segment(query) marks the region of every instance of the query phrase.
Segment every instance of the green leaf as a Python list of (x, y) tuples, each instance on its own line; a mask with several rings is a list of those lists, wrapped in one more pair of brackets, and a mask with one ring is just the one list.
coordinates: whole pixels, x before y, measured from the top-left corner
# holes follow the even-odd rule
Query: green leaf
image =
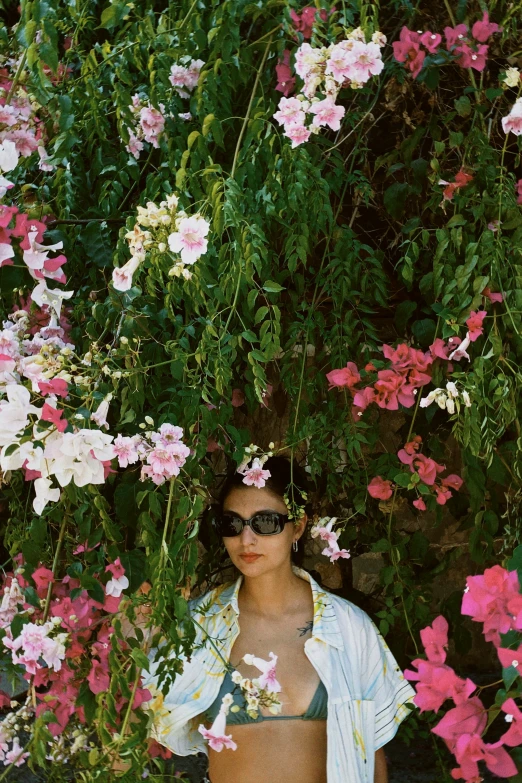
[(467, 95), (460, 95), (454, 102), (455, 108), (460, 117), (467, 117), (471, 114), (472, 110), (471, 101)]
[(395, 219), (399, 219), (403, 213), (405, 208), (407, 198), (410, 193), (410, 188), (409, 184), (405, 183), (396, 182), (386, 189), (383, 197), (384, 205), (389, 214)]
[(149, 660), (144, 652), (138, 648), (134, 648), (131, 653), (131, 657), (140, 668), (145, 669), (148, 673), (149, 669)]
[(276, 282), (269, 280), (268, 280), (264, 283), (263, 288), (266, 292), (273, 293), (277, 293), (285, 289), (280, 285)]

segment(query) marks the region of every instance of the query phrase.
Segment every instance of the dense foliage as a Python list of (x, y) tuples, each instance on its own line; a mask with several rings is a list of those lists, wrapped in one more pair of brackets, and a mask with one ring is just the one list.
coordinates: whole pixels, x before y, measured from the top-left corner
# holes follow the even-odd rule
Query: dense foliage
[[(32, 622), (48, 632), (46, 667), (31, 660), (27, 742), (32, 764), (49, 767), (49, 781), (66, 774), (48, 758), (62, 760), (86, 780), (109, 780), (116, 755), (132, 765), (128, 780), (147, 767), (152, 777), (162, 763), (147, 746), (146, 692), (139, 685), (147, 644), (141, 629), (128, 633), (134, 610), (145, 601), (173, 649), (190, 651), (194, 633), (186, 619), (188, 593), (198, 584), (220, 576), (222, 552), (198, 520), (225, 464), (240, 463), (250, 442), (295, 456), (310, 472), (316, 518), (336, 515), (340, 545), (352, 553), (381, 552), (386, 560), (376, 595), (382, 632), (404, 629), (402, 655), (415, 656), (419, 629), (432, 620), (431, 587), (460, 556), (479, 569), (509, 558), (521, 540), (522, 452), (519, 417), (522, 308), (522, 174), (519, 137), (522, 133), (519, 9), (516, 3), (491, 3), (489, 20), (482, 3), (387, 3), (383, 14), (376, 3), (316, 0), (316, 13), (292, 0), (179, 0), (175, 3), (22, 0), (19, 14), (6, 7), (0, 67), (0, 279), (4, 328), (0, 335), (0, 435), (6, 571), (1, 626), (12, 641)], [(443, 524), (448, 508), (470, 545), (441, 551), (430, 546), (429, 530)], [(470, 640), (460, 625), (460, 592), (443, 606), (462, 652)], [(2, 655), (5, 671), (24, 672), (19, 647)], [(78, 618), (65, 640), (51, 620), (71, 612)], [(419, 522), (413, 534), (400, 524), (406, 512)], [(277, 441), (269, 417), (280, 419), (284, 437)], [(354, 42), (361, 55), (357, 72), (350, 57)], [(176, 671), (165, 665), (166, 686)]]

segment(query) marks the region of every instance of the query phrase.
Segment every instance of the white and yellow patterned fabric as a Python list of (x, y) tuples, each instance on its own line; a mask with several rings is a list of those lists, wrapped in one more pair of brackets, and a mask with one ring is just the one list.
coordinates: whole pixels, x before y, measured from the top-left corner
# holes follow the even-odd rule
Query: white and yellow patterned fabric
[[(374, 752), (392, 739), (399, 725), (411, 710), (406, 705), (412, 702), (415, 692), (405, 679), (387, 645), (368, 615), (349, 601), (338, 597), (321, 588), (306, 571), (293, 567), (296, 575), (310, 582), (313, 596), (314, 609), (312, 636), (305, 643), (305, 652), (326, 687), (328, 695), (327, 742), (327, 783), (374, 783)], [(197, 730), (202, 715), (217, 697), (233, 645), (239, 633), (238, 593), (242, 580), (241, 576), (235, 583), (221, 586), (190, 603), (192, 614), (197, 624), (196, 648), (189, 660), (185, 660), (182, 674), (178, 675), (165, 698), (158, 687), (157, 664), (152, 663), (155, 651), (150, 652), (150, 673), (145, 674), (144, 686), (150, 689), (154, 697), (150, 707), (153, 717), (151, 736), (178, 755), (188, 755), (207, 751), (206, 743)]]

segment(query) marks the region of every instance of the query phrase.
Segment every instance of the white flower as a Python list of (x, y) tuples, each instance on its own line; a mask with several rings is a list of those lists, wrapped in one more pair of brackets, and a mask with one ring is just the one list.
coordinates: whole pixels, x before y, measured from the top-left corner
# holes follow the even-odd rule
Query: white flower
[(105, 591), (106, 595), (112, 596), (118, 598), (120, 597), (122, 592), (129, 587), (129, 582), (128, 578), (124, 574), (116, 579), (114, 578), (108, 581), (105, 587)]
[(57, 318), (59, 319), (63, 300), (70, 299), (73, 295), (74, 291), (64, 291), (56, 289), (49, 289), (44, 281), (41, 281), (32, 292), (31, 295), (32, 300), (41, 307), (48, 305), (55, 313)]
[(504, 83), (509, 87), (517, 87), (520, 83), (520, 73), (517, 67), (511, 67), (506, 70), (505, 74)]
[(471, 400), (469, 394), (466, 390), (463, 390), (461, 394), (464, 404), (467, 407), (471, 407)]
[(16, 144), (12, 140), (5, 139), (0, 145), (0, 170), (4, 172), (8, 172), (13, 170), (17, 166), (19, 158), (19, 154), (16, 148)]
[(91, 415), (91, 419), (100, 427), (104, 427), (108, 430), (108, 425), (106, 419), (108, 413), (110, 401), (111, 401), (113, 396), (112, 393), (109, 393), (100, 404), (96, 412)]
[(459, 395), (459, 393), (455, 383), (449, 380), (446, 384), (446, 389), (448, 393), (451, 398), (456, 399)]
[(9, 384), (6, 389), (7, 400), (0, 400), (0, 446), (8, 445), (16, 440), (16, 435), (29, 424), (28, 414), (40, 415), (40, 410), (30, 403), (30, 393), (28, 389), (21, 385), (15, 384)]
[(34, 482), (34, 486), (36, 495), (33, 501), (33, 510), (39, 515), (41, 515), (46, 505), (50, 502), (57, 502), (60, 497), (60, 488), (51, 488), (51, 480), (47, 478), (37, 478)]
[(121, 267), (113, 269), (112, 278), (114, 288), (119, 291), (127, 291), (132, 287), (133, 277), (141, 262), (141, 260), (138, 255), (134, 255)]

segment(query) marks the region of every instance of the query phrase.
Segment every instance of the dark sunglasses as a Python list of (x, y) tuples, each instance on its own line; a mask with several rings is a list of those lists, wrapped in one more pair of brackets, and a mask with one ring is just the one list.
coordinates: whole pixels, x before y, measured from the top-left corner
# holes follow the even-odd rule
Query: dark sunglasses
[(249, 526), (256, 535), (267, 536), (279, 534), (283, 532), (285, 525), (289, 522), (288, 515), (270, 511), (260, 512), (254, 515), (249, 519), (245, 520), (236, 514), (228, 512), (220, 513), (217, 511), (212, 516), (212, 523), (218, 535), (222, 537), (234, 537), (240, 535), (245, 526)]

